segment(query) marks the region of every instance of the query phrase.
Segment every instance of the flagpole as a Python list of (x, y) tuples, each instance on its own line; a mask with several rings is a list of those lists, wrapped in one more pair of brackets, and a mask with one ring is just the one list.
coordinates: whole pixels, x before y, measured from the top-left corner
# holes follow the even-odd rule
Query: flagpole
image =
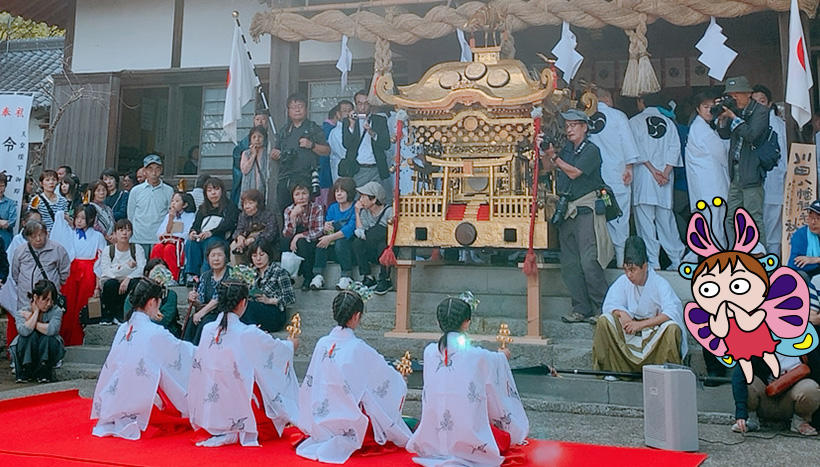
[(256, 83), (257, 91), (261, 98), (264, 108), (267, 112), (268, 122), (273, 135), (277, 134), (276, 128), (270, 112), (268, 101), (260, 80), (256, 71), (249, 47), (239, 20), (239, 12), (235, 10), (231, 13), (240, 31), (241, 38), (246, 52), (251, 63)]

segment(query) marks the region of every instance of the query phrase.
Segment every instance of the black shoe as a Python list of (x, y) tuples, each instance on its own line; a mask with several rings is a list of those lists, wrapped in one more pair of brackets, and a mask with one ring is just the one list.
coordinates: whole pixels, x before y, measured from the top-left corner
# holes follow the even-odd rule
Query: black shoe
[(378, 281), (378, 282), (374, 290), (374, 294), (383, 295), (390, 291), (392, 287), (392, 282), (388, 279), (382, 279)]
[(369, 288), (374, 286), (378, 284), (377, 283), (375, 279), (371, 276), (369, 275), (365, 275), (361, 282), (364, 286)]
[(304, 291), (309, 291), (310, 289), (310, 283), (312, 279), (313, 278), (307, 277), (303, 277), (303, 281), (301, 286), (301, 290)]

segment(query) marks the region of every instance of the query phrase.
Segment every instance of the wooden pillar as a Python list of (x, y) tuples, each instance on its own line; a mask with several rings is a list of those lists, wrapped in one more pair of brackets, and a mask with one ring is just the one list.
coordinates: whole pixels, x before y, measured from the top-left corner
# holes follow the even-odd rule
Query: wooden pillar
[[(539, 262), (537, 265), (537, 273), (531, 276), (525, 275), (527, 282), (527, 333), (525, 337), (529, 339), (539, 340), (543, 339), (541, 322), (540, 303), (541, 300), (540, 273), (547, 265)], [(523, 263), (519, 263), (518, 266), (523, 269)]]
[(411, 331), (409, 317), (412, 267), (415, 265), (415, 261), (398, 259), (396, 268), (397, 272), (396, 291), (396, 309), (394, 333), (408, 333)]
[[(277, 131), (281, 131), (287, 120), (286, 102), (288, 95), (298, 90), (299, 68), (299, 43), (287, 42), (271, 35), (269, 75), (269, 84), (267, 92), (267, 97), (271, 115)], [(277, 191), (277, 185), (275, 181), (278, 180), (279, 166), (278, 161), (272, 161), (267, 201), (269, 206), (278, 206)], [(273, 210), (278, 212), (278, 208)]]

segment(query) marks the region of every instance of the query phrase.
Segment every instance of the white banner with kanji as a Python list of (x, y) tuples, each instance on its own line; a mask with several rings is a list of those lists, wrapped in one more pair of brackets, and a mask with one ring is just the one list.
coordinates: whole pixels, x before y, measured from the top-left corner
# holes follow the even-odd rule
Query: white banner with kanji
[(33, 98), (29, 95), (0, 94), (0, 172), (5, 172), (8, 182), (5, 192), (5, 196), (15, 201), (17, 205), (19, 214), (24, 189), (28, 156), (29, 128), (29, 117)]

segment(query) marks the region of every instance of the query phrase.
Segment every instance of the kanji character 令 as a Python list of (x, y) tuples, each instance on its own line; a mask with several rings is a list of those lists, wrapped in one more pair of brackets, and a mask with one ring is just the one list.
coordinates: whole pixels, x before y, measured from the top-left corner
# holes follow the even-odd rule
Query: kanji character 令
[(14, 148), (16, 144), (16, 142), (10, 137), (9, 137), (3, 142), (3, 147), (4, 145), (7, 151), (7, 152), (11, 152)]

